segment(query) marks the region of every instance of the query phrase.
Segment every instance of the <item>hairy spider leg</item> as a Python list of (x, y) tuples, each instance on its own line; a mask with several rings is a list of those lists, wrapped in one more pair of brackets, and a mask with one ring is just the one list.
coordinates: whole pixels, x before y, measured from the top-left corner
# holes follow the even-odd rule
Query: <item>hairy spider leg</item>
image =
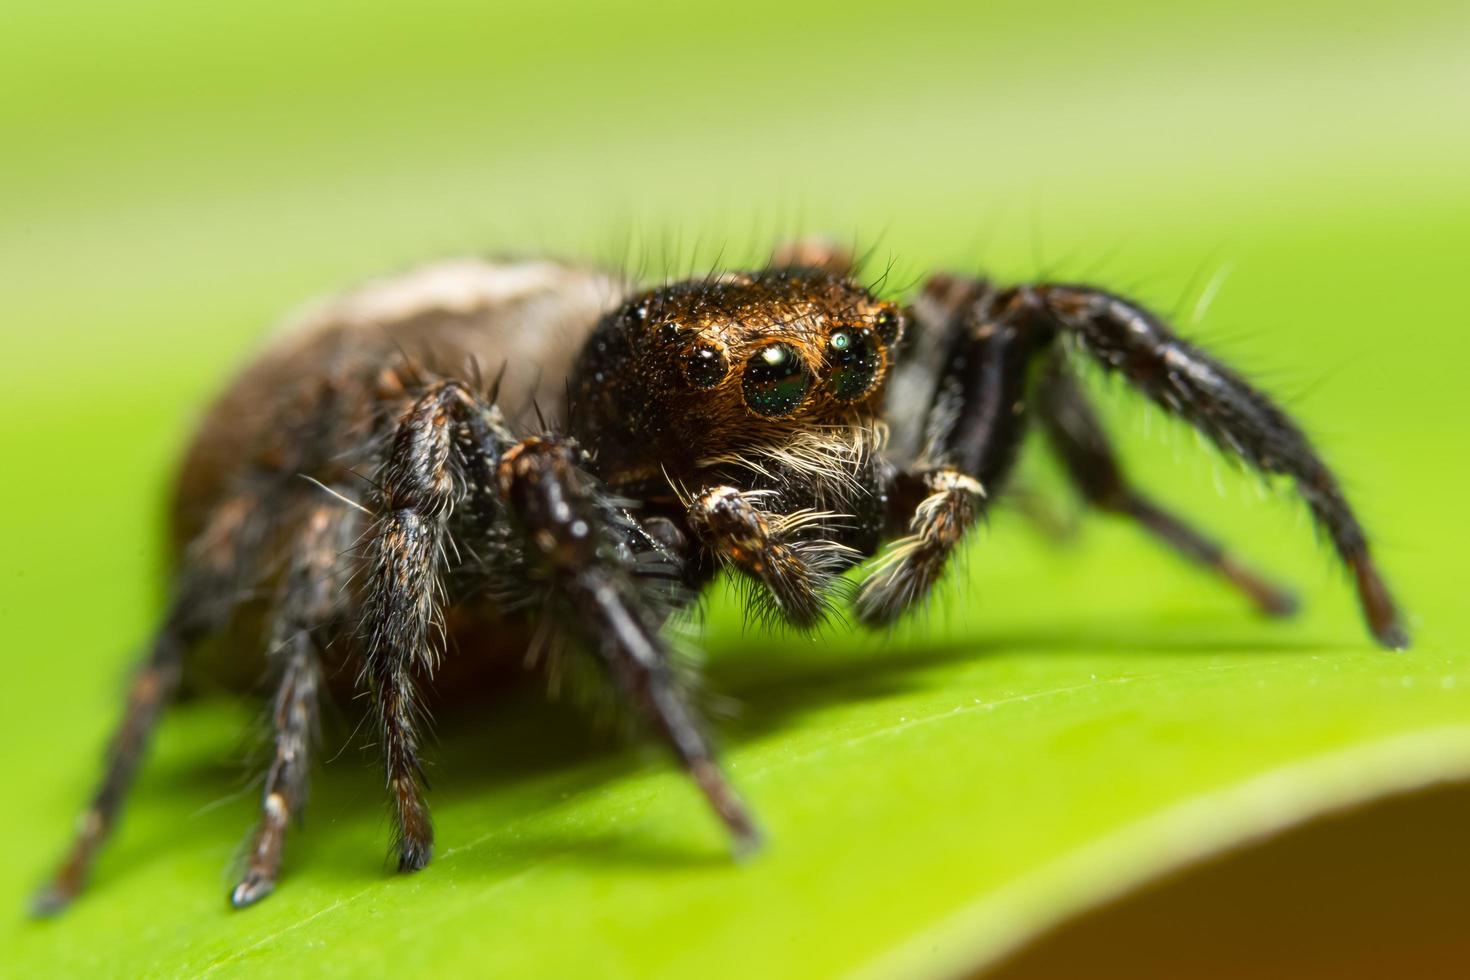
[(932, 337), (942, 330), (944, 349), (940, 372), (925, 421), (920, 454), (908, 470), (895, 473), (890, 491), (892, 531), (898, 535), (860, 586), (854, 609), (862, 622), (874, 626), (891, 623), (929, 594), (968, 530), (983, 516), (990, 496), (997, 494), (1017, 455), (1027, 429), (1027, 385), (1034, 354), (1047, 340), (1028, 324), (989, 320), (984, 314), (991, 291), (986, 282), (945, 278), (926, 283), (924, 301), (917, 305), (918, 318), (942, 310), (948, 322), (928, 325), (923, 332)]
[[(1174, 335), (1158, 318), (1132, 302), (1088, 286), (1040, 284), (994, 292), (987, 284), (940, 276), (926, 286), (926, 296), (947, 296), (950, 314), (948, 354), (927, 419), (924, 450), (912, 471), (897, 480), (893, 499), (913, 501), (903, 482), (932, 481), (935, 473), (970, 474), (992, 495), (1009, 471), (1024, 432), (1032, 362), (1063, 334), (1074, 338), (1081, 349), (1138, 388), (1167, 411), (1190, 423), (1226, 452), (1262, 473), (1288, 475), (1354, 577), (1369, 630), (1385, 648), (1406, 648), (1409, 635), (1371, 556), (1365, 536), (1335, 477), (1296, 424), (1279, 407), (1210, 355)], [(859, 590), (858, 613), (868, 623), (890, 622), (927, 592), (960, 536), (945, 537), (936, 548), (921, 532), (936, 512), (946, 512), (951, 523), (964, 519), (963, 508), (956, 500), (931, 493), (912, 506), (909, 530)], [(1161, 534), (1174, 533), (1178, 545), (1205, 541), (1195, 532), (1176, 534), (1181, 525), (1156, 523), (1169, 517), (1157, 508), (1136, 514)]]
[(1365, 620), (1374, 637), (1386, 648), (1404, 649), (1410, 641), (1402, 616), (1372, 557), (1365, 533), (1334, 475), (1296, 423), (1282, 409), (1229, 368), (1194, 345), (1174, 335), (1160, 319), (1133, 302), (1092, 287), (1063, 284), (1019, 289), (1010, 302), (1036, 310), (1046, 320), (1076, 337), (1083, 350), (1142, 390), (1157, 404), (1193, 425), (1226, 452), (1262, 473), (1289, 477), (1343, 562), (1353, 574)]
[(792, 536), (831, 515), (810, 511), (787, 515), (777, 514), (760, 507), (762, 491), (742, 491), (730, 486), (715, 486), (702, 491), (688, 504), (688, 522), (698, 541), (724, 563), (738, 570), (759, 587), (752, 591), (751, 600), (757, 603), (757, 618), (768, 621), (778, 616), (795, 626), (807, 629), (820, 623), (829, 614), (839, 573), (861, 558), (855, 550), (834, 542)]
[[(737, 854), (749, 851), (759, 845), (760, 835), (741, 800), (723, 775), (703, 722), (672, 665), (669, 653), (658, 633), (669, 588), (683, 579), (672, 555), (667, 555), (594, 477), (581, 466), (578, 452), (566, 441), (528, 438), (507, 452), (500, 463), (499, 484), (513, 516), (536, 551), (541, 573), (548, 579), (554, 599), (564, 606), (571, 629), (587, 642), (623, 696), (654, 725), (732, 835)], [(639, 573), (634, 555), (650, 549), (658, 551), (669, 566), (666, 575)]]
[(319, 697), (322, 680), (319, 645), (341, 619), (352, 566), (347, 556), (360, 530), (359, 511), (340, 502), (311, 501), (309, 516), (303, 522), (304, 534), (296, 544), (272, 610), (267, 659), (277, 677), (271, 715), (273, 735), (271, 756), (262, 792), (260, 818), (251, 838), (244, 873), (230, 894), (231, 904), (238, 909), (253, 904), (273, 892), (280, 871), (287, 829), (292, 820), (300, 821), (307, 802), (311, 752), (319, 732)]
[(115, 827), (121, 809), (160, 717), (178, 688), (185, 656), (197, 643), (222, 627), (242, 594), (241, 570), (250, 566), (262, 528), (262, 508), (257, 497), (242, 492), (214, 510), (207, 525), (186, 551), (167, 611), (152, 640), (148, 654), (137, 669), (128, 688), (124, 710), (107, 749), (102, 778), (78, 824), (73, 843), (50, 881), (33, 897), (31, 909), (36, 916), (50, 916), (64, 909), (83, 889), (99, 851)]
[(1289, 616), (1297, 610), (1298, 604), (1292, 592), (1267, 580), (1229, 553), (1222, 545), (1149, 498), (1129, 482), (1101, 422), (1063, 358), (1054, 355), (1036, 385), (1037, 415), (1072, 484), (1086, 501), (1096, 509), (1130, 518), (1184, 558), (1214, 571), (1249, 598), (1261, 612), (1271, 616)]
[(493, 471), (508, 440), (498, 425), (498, 413), (459, 381), (445, 380), (431, 383), (402, 415), (376, 475), (375, 520), (365, 555), (368, 583), (360, 622), (364, 645), (363, 681), (371, 694), (377, 718), (385, 777), (393, 812), (399, 871), (417, 871), (429, 863), (434, 831), (423, 795), (424, 781), (420, 752), (418, 696), (415, 675), (431, 676), (438, 657), (432, 634), (443, 612), (447, 530), (454, 507), (466, 496), (466, 484)]

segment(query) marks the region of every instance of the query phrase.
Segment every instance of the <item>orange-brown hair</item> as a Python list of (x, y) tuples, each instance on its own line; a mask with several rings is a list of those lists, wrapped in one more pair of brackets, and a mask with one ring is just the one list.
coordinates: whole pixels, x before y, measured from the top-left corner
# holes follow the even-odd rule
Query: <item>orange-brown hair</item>
[(707, 460), (725, 458), (759, 446), (777, 447), (815, 429), (872, 427), (904, 325), (900, 309), (845, 278), (813, 269), (787, 269), (675, 284), (633, 297), (599, 324), (574, 369), (571, 394), (573, 432), (597, 456), (599, 468), (611, 484), (628, 483), (665, 473), (688, 474)]

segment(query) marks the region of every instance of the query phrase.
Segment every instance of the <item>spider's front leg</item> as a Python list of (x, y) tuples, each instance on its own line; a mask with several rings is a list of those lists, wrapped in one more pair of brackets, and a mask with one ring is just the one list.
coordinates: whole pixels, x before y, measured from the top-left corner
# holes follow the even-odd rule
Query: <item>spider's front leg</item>
[[(1043, 284), (997, 291), (980, 282), (938, 276), (925, 288), (927, 305), (947, 318), (948, 351), (926, 424), (924, 449), (914, 470), (901, 476), (892, 499), (905, 500), (904, 483), (946, 481), (944, 474), (968, 474), (993, 493), (1009, 471), (1024, 433), (1032, 362), (1065, 335), (1110, 371), (1117, 372), (1166, 410), (1194, 426), (1226, 452), (1264, 474), (1289, 476), (1355, 579), (1362, 608), (1372, 634), (1387, 648), (1405, 648), (1409, 639), (1398, 610), (1372, 558), (1366, 536), (1337, 479), (1296, 424), (1285, 412), (1224, 364), (1176, 335), (1159, 319), (1136, 304), (1093, 287)], [(1181, 552), (1216, 569), (1270, 611), (1286, 611), (1291, 598), (1242, 568), (1208, 539), (1149, 502), (1126, 484), (1087, 405), (1065, 377), (1043, 380), (1039, 407), (1072, 477), (1095, 504), (1129, 514)], [(889, 622), (927, 591), (974, 512), (950, 492), (932, 492), (914, 507), (908, 533), (859, 592), (858, 611), (867, 623)], [(935, 527), (958, 527), (957, 533), (935, 534)]]
[(524, 536), (536, 567), (546, 579), (555, 602), (565, 610), (567, 628), (593, 651), (623, 696), (655, 726), (734, 838), (737, 851), (748, 851), (759, 844), (759, 834), (744, 806), (723, 775), (701, 719), (672, 664), (658, 632), (682, 580), (674, 557), (666, 552), (582, 465), (579, 452), (569, 443), (547, 439), (527, 439), (506, 452), (498, 469), (499, 490)]
[(1278, 617), (1293, 615), (1298, 605), (1292, 592), (1267, 580), (1239, 560), (1215, 540), (1196, 529), (1134, 486), (1126, 476), (1106, 433), (1071, 370), (1060, 356), (1053, 356), (1036, 387), (1037, 409), (1042, 426), (1073, 484), (1088, 503), (1102, 511), (1127, 517), (1181, 556), (1215, 572), (1249, 598), (1263, 614)]
[(1167, 411), (1192, 425), (1224, 451), (1262, 474), (1288, 477), (1354, 578), (1365, 620), (1376, 639), (1385, 647), (1402, 650), (1410, 641), (1399, 610), (1373, 559), (1365, 532), (1333, 473), (1292, 417), (1238, 374), (1200, 348), (1176, 336), (1164, 322), (1134, 302), (1086, 285), (1040, 285), (1012, 290), (1004, 302), (1018, 312), (1024, 310), (1075, 338), (1082, 350), (1124, 378)]
[(742, 491), (730, 486), (715, 486), (698, 493), (688, 505), (688, 524), (702, 545), (718, 558), (749, 578), (762, 590), (755, 594), (770, 601), (764, 611), (802, 628), (816, 625), (828, 615), (839, 573), (856, 562), (861, 556), (851, 548), (815, 537), (799, 537), (799, 533), (836, 516), (809, 509), (781, 515), (760, 506), (769, 491)]

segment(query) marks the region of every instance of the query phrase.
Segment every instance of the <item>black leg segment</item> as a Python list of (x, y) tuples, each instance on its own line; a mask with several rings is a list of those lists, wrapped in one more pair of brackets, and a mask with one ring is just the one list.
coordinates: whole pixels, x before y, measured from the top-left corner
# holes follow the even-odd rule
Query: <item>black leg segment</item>
[(1019, 310), (1032, 310), (1076, 339), (1080, 347), (1111, 370), (1119, 373), (1163, 408), (1190, 423), (1224, 450), (1262, 473), (1289, 477), (1356, 580), (1361, 605), (1370, 630), (1384, 647), (1406, 648), (1410, 640), (1402, 617), (1372, 559), (1367, 539), (1336, 478), (1295, 422), (1277, 405), (1226, 366), (1196, 346), (1174, 335), (1162, 321), (1136, 304), (1099, 289), (1074, 285), (1045, 285), (1014, 290), (1007, 300)]
[(1053, 357), (1036, 387), (1036, 412), (1051, 444), (1075, 487), (1087, 502), (1101, 510), (1128, 517), (1184, 557), (1216, 572), (1247, 596), (1265, 615), (1290, 616), (1298, 607), (1292, 592), (1276, 585), (1247, 567), (1216, 542), (1134, 488), (1125, 476), (1110, 441), (1090, 403), (1061, 357)]
[[(914, 465), (895, 477), (890, 494), (896, 543), (861, 587), (856, 609), (870, 625), (892, 621), (927, 593), (968, 526), (982, 513), (982, 494), (993, 499), (1002, 488), (1023, 441), (1033, 396), (1053, 444), (1079, 489), (1096, 507), (1130, 516), (1180, 553), (1217, 571), (1270, 614), (1286, 614), (1296, 605), (1289, 594), (1246, 568), (1214, 542), (1128, 485), (1096, 417), (1070, 378), (1058, 373), (1053, 352), (1059, 338), (1071, 342), (1214, 441), (1224, 451), (1264, 474), (1289, 476), (1344, 563), (1353, 572), (1367, 624), (1380, 643), (1391, 648), (1407, 647), (1409, 634), (1371, 555), (1366, 537), (1337, 480), (1293, 419), (1243, 378), (1194, 345), (1175, 336), (1162, 321), (1130, 301), (1091, 287), (1043, 284), (996, 291), (986, 282), (938, 275), (927, 286), (915, 313), (929, 332), (943, 331), (945, 356)], [(1053, 362), (1040, 380), (1034, 377), (1044, 357)], [(962, 488), (957, 476), (970, 477), (975, 487)]]
[(658, 633), (670, 583), (683, 578), (673, 566), (662, 577), (635, 566), (634, 547), (658, 547), (583, 467), (574, 447), (564, 442), (529, 438), (506, 453), (499, 469), (499, 485), (510, 510), (537, 554), (539, 568), (566, 613), (570, 631), (590, 646), (620, 691), (658, 730), (732, 835), (737, 850), (746, 851), (758, 845), (759, 835), (744, 805), (722, 774), (703, 722), (678, 677)]

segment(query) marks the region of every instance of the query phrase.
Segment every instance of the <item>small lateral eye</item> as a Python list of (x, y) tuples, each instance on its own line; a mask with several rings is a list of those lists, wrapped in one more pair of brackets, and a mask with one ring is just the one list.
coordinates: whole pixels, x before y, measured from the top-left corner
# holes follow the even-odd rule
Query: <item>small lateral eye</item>
[(745, 402), (752, 411), (767, 417), (780, 417), (792, 414), (801, 405), (813, 376), (795, 349), (784, 343), (775, 343), (760, 349), (747, 361), (744, 371), (743, 388)]
[(682, 366), (685, 377), (695, 388), (706, 389), (715, 387), (727, 375), (729, 366), (727, 359), (719, 349), (709, 344), (697, 344), (682, 357)]
[(877, 377), (882, 362), (872, 331), (865, 329), (854, 330), (844, 329), (834, 332), (829, 338), (826, 356), (830, 371), (827, 381), (828, 389), (837, 400), (850, 401), (859, 399), (870, 391)]
[(900, 334), (900, 320), (896, 312), (890, 308), (884, 308), (879, 311), (874, 319), (874, 324), (882, 341), (891, 346), (897, 342)]

